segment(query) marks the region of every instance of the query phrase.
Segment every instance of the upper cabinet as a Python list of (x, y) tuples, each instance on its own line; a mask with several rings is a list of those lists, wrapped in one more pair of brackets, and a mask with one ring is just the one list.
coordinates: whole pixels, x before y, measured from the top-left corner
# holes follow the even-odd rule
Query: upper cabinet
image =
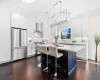
[(25, 17), (17, 13), (15, 13), (11, 12), (11, 26), (14, 27), (22, 28), (26, 28), (26, 24), (27, 22)]
[(88, 35), (88, 16), (81, 15), (83, 16), (79, 16), (72, 19), (71, 27), (72, 29), (72, 36), (75, 37), (87, 37)]
[(77, 18), (72, 19), (71, 24), (70, 23), (72, 32), (72, 37), (80, 37), (81, 35), (81, 30), (82, 22), (81, 18), (77, 17)]

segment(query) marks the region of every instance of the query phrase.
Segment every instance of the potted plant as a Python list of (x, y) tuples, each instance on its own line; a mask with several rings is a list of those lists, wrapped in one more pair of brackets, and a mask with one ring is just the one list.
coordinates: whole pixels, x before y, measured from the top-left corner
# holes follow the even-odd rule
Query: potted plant
[(98, 56), (97, 58), (98, 53), (97, 55), (98, 50), (98, 46), (100, 43), (100, 36), (97, 36), (96, 34), (95, 39), (96, 49), (95, 60), (96, 64), (98, 61)]

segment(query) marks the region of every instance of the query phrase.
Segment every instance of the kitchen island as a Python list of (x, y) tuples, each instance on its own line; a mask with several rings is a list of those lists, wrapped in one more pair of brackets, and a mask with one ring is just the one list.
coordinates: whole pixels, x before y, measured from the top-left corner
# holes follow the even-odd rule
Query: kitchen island
[[(47, 52), (46, 53), (44, 49), (43, 51), (43, 47), (49, 48), (50, 47), (56, 47), (58, 51), (58, 52), (63, 54), (63, 58), (65, 58), (62, 60), (65, 60), (61, 63), (63, 63), (66, 69), (67, 73), (66, 77), (67, 76), (71, 76), (75, 71), (77, 67), (76, 57), (76, 53), (85, 47), (83, 46), (79, 45), (81, 46), (77, 45), (63, 45), (59, 44), (56, 46), (52, 44), (38, 44), (40, 45), (36, 45), (36, 51), (38, 51), (44, 54), (47, 54)], [(49, 54), (48, 54), (48, 55), (53, 56)], [(49, 51), (49, 50), (48, 49), (48, 51)]]

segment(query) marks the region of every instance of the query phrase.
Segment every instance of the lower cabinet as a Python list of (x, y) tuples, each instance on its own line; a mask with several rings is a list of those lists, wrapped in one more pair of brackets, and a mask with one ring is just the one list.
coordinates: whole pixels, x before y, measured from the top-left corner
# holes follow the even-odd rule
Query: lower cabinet
[(77, 52), (77, 57), (78, 59), (87, 60), (87, 55), (86, 48), (83, 48), (83, 49)]
[(28, 44), (28, 45), (27, 49), (28, 57), (30, 57), (35, 55), (35, 44)]
[(70, 76), (75, 72), (77, 64), (76, 59), (76, 52), (73, 52), (69, 51), (68, 54), (68, 76)]

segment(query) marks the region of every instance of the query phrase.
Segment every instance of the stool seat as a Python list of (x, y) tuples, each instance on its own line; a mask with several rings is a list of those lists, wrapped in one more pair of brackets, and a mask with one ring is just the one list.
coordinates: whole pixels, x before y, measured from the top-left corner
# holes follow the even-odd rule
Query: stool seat
[(62, 53), (58, 53), (57, 56), (57, 58), (59, 58), (63, 56), (63, 54)]

